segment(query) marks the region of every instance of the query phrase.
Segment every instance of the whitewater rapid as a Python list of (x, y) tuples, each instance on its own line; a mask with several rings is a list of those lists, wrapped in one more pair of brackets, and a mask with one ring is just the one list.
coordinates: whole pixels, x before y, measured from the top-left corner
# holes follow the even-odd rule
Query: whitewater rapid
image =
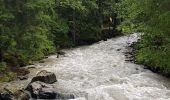
[(144, 66), (138, 65), (131, 62), (127, 62), (123, 52), (126, 52), (126, 47), (130, 44), (138, 39), (138, 34), (133, 34), (128, 36), (123, 36), (106, 40), (108, 41), (101, 41), (92, 45), (80, 47), (68, 50), (64, 50), (65, 54), (64, 56), (57, 58), (57, 55), (53, 55), (46, 59), (44, 64), (37, 64), (39, 70), (40, 69), (47, 70), (55, 73), (57, 77), (58, 81), (55, 85), (57, 91), (64, 93), (71, 93), (75, 95), (75, 100), (170, 100), (170, 80), (167, 79), (144, 68)]
[[(92, 45), (88, 46), (84, 46), (71, 49), (63, 50), (66, 54), (57, 58), (57, 55), (53, 55), (44, 60), (44, 63), (37, 63), (33, 66), (36, 68), (32, 70), (30, 76), (34, 76), (38, 71), (42, 70), (46, 70), (55, 73), (57, 77), (58, 81), (54, 85), (56, 91), (63, 93), (67, 93), (74, 94), (76, 98), (73, 100), (170, 100), (170, 80), (164, 77), (154, 73), (144, 68), (144, 66), (135, 64), (131, 62), (127, 62), (124, 52), (127, 51), (126, 47), (130, 44), (138, 39), (138, 34), (132, 34), (132, 35), (113, 38), (106, 41), (101, 41)], [(31, 77), (30, 78), (27, 82), (31, 80)]]

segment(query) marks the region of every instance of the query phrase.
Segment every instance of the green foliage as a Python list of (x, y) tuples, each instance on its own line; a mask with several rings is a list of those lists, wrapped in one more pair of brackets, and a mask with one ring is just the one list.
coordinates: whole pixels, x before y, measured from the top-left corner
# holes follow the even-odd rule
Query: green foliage
[(0, 62), (0, 82), (5, 82), (13, 80), (15, 77), (16, 79), (16, 74), (8, 70), (7, 66), (5, 62)]
[(0, 62), (0, 73), (3, 73), (6, 69), (7, 67), (5, 62)]
[[(23, 66), (29, 64), (34, 60), (40, 59), (46, 55), (53, 53), (61, 48), (70, 47), (77, 45), (81, 41), (97, 41), (103, 38), (102, 31), (102, 26), (107, 19), (108, 24), (109, 17), (113, 17), (115, 13), (115, 0), (108, 0), (104, 1), (98, 0), (88, 0), (90, 1), (84, 0), (0, 0), (0, 56), (2, 61), (7, 63), (7, 67), (16, 67)], [(6, 67), (1, 67), (0, 70), (5, 70)], [(2, 62), (1, 64), (3, 66), (5, 65)], [(11, 76), (9, 75), (6, 73), (7, 76)]]
[(170, 66), (169, 68), (170, 64), (169, 61), (170, 57), (169, 59), (170, 53), (169, 54), (170, 50), (170, 45), (169, 43), (165, 44), (164, 44), (161, 46), (155, 46), (150, 44), (148, 47), (144, 46), (145, 44), (142, 42), (140, 43), (136, 46), (141, 46), (136, 49), (138, 49), (137, 52), (136, 57), (137, 61), (144, 64), (150, 68), (151, 69), (155, 71), (157, 71), (163, 73), (165, 75), (169, 75), (170, 71)]
[(137, 51), (136, 57), (137, 61), (149, 66), (149, 68), (155, 71), (155, 70), (164, 74), (169, 75), (170, 75), (170, 61), (169, 63), (170, 57), (170, 34), (169, 36), (170, 30), (170, 5), (169, 7), (170, 1), (168, 0), (121, 0), (121, 1), (118, 5), (118, 7), (122, 7), (123, 8), (118, 10), (119, 16), (119, 18), (122, 18), (123, 20), (119, 28), (120, 29), (124, 30), (124, 27), (130, 26), (130, 28), (129, 32), (135, 32), (133, 31), (142, 32), (146, 33), (144, 34), (139, 42), (136, 47)]

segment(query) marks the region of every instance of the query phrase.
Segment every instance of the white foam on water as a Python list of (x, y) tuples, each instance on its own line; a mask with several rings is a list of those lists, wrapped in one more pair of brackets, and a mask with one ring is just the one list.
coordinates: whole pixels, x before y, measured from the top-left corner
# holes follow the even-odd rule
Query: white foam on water
[[(53, 55), (46, 59), (44, 64), (37, 64), (38, 68), (37, 70), (47, 70), (55, 73), (57, 77), (58, 81), (54, 86), (56, 87), (56, 90), (65, 93), (72, 93), (77, 97), (73, 100), (170, 100), (170, 80), (167, 79), (150, 71), (143, 68), (143, 66), (134, 64), (135, 63), (127, 62), (126, 63), (124, 53), (122, 53), (126, 51), (126, 46), (138, 39), (138, 34), (131, 34), (133, 35), (119, 37), (107, 40), (108, 41), (101, 41), (97, 43), (90, 46), (86, 46), (80, 47), (73, 49), (67, 50), (63, 50), (67, 53), (64, 56), (57, 58), (57, 55)], [(116, 49), (121, 49), (119, 50)]]

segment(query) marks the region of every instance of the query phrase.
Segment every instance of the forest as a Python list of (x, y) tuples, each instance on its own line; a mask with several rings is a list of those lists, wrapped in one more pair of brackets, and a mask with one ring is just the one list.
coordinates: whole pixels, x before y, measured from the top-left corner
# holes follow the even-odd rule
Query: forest
[[(92, 0), (88, 1), (80, 0), (0, 0), (0, 42), (1, 40), (0, 49), (0, 61), (1, 59), (0, 66), (0, 73), (8, 77), (12, 77), (16, 75), (10, 70), (14, 67), (21, 67), (32, 63), (32, 61), (40, 59), (47, 55), (54, 53), (63, 48), (67, 48), (74, 47), (78, 45), (84, 45), (93, 43), (102, 39), (108, 38), (114, 36), (112, 33), (117, 33), (115, 25), (117, 24), (111, 22), (109, 18), (113, 18), (112, 20), (116, 22), (116, 15), (115, 11), (116, 1), (112, 0), (108, 0), (104, 1), (100, 0)], [(4, 80), (11, 79), (8, 78)]]
[(155, 72), (160, 73), (166, 76), (170, 76), (170, 61), (169, 63), (170, 57), (170, 35), (169, 37), (170, 29), (170, 5), (169, 7), (170, 1), (168, 0), (122, 0), (120, 8), (124, 10), (120, 10), (119, 16), (124, 19), (123, 20), (122, 24), (121, 22), (120, 28), (123, 28), (125, 32), (126, 31), (137, 32), (144, 33), (141, 38), (135, 46), (136, 52), (135, 57), (138, 63), (144, 64), (145, 65), (150, 69)]
[(0, 81), (8, 81), (14, 78), (17, 75), (13, 69), (27, 65), (31, 64), (32, 61), (39, 60), (48, 55), (53, 54), (64, 48), (71, 48), (76, 46), (83, 45), (91, 44), (98, 41), (113, 37), (116, 35), (123, 33), (124, 34), (129, 34), (135, 32), (144, 33), (141, 38), (135, 46), (136, 52), (135, 57), (138, 63), (144, 64), (149, 68), (165, 75), (170, 75), (170, 52), (170, 35), (169, 37), (170, 29), (170, 0), (0, 0), (0, 77), (1, 77)]
[(75, 100), (170, 100), (170, 17), (170, 0), (0, 0), (0, 100)]

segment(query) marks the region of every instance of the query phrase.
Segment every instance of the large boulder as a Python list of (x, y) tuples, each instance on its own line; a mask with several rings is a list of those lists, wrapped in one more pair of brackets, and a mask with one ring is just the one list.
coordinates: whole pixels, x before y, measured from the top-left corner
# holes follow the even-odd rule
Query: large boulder
[(32, 97), (32, 98), (39, 99), (58, 99), (56, 100), (60, 99), (63, 100), (63, 99), (65, 100), (70, 99), (74, 99), (74, 95), (72, 94), (62, 94), (55, 91), (53, 86), (51, 84), (47, 84), (39, 81), (35, 81), (37, 82), (30, 83), (26, 89), (28, 91), (29, 91)]
[(52, 85), (48, 84), (38, 81), (35, 82), (31, 83), (30, 83), (26, 89), (27, 90), (30, 92), (32, 97), (38, 99), (55, 99), (57, 94), (55, 93), (54, 88)]
[(66, 99), (64, 100), (70, 99), (74, 99), (74, 95), (70, 94), (62, 94), (55, 91), (53, 85), (51, 84), (57, 81), (55, 74), (51, 72), (45, 71), (47, 70), (41, 70), (43, 71), (38, 72), (36, 76), (34, 77), (33, 78), (31, 82), (27, 87), (26, 90), (30, 92), (32, 98), (39, 99)]
[(56, 76), (54, 73), (46, 71), (47, 70), (43, 70), (39, 72), (38, 72), (36, 76), (34, 77), (33, 78), (31, 82), (31, 83), (37, 81), (41, 81), (42, 82), (51, 84), (57, 81)]

